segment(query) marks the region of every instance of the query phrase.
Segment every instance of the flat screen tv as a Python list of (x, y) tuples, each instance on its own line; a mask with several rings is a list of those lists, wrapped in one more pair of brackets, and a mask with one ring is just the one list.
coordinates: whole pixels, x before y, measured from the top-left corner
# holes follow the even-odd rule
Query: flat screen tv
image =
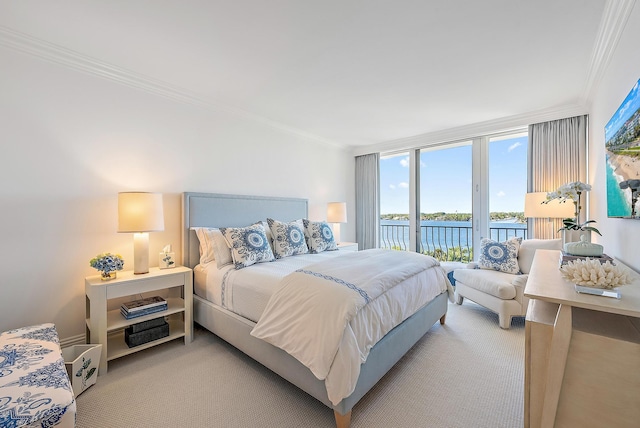
[(639, 79), (605, 127), (606, 178), (607, 182), (607, 209), (608, 217), (629, 218), (639, 218), (638, 213), (637, 200), (640, 195), (640, 106)]

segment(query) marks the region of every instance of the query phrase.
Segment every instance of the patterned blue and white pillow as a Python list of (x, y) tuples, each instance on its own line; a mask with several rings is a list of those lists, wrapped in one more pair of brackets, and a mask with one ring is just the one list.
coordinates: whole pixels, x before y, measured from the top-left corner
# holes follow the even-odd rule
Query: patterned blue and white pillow
[(274, 255), (268, 240), (264, 226), (261, 224), (257, 224), (243, 228), (219, 228), (231, 250), (234, 264), (236, 269), (241, 269), (257, 263), (270, 261), (274, 260)]
[(490, 269), (513, 274), (519, 274), (520, 270), (517, 257), (522, 239), (521, 237), (516, 237), (501, 243), (484, 237), (481, 241), (481, 245), (480, 254), (478, 262), (479, 267), (485, 269)]
[(306, 243), (302, 219), (297, 220), (287, 223), (268, 218), (267, 221), (271, 231), (275, 256), (278, 259), (294, 255), (308, 253), (308, 248)]
[(329, 225), (326, 221), (314, 222), (304, 218), (303, 221), (305, 236), (310, 253), (319, 253), (324, 251), (337, 250), (337, 244), (335, 241), (333, 233)]

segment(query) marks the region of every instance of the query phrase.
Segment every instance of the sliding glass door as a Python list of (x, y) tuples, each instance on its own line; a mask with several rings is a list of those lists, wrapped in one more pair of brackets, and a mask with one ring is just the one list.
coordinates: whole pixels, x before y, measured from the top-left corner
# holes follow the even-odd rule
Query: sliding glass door
[(489, 138), (489, 163), (488, 170), (489, 184), (490, 234), (491, 240), (504, 241), (515, 236), (526, 237), (527, 229), (526, 219), (524, 217), (524, 201), (527, 190), (527, 168), (528, 134), (510, 134)]
[(474, 261), (474, 248), (479, 248), (481, 238), (488, 238), (503, 241), (514, 236), (526, 237), (526, 223), (523, 215), (524, 199), (527, 189), (527, 132), (523, 130), (517, 133), (488, 135), (467, 140), (414, 149), (400, 153), (382, 155), (380, 159), (380, 193), (381, 207), (380, 248), (420, 252), (431, 255), (443, 261)]
[(405, 152), (380, 157), (380, 231), (380, 248), (410, 251), (410, 192), (410, 156), (409, 152)]
[(457, 261), (469, 261), (473, 259), (472, 248), (472, 140), (464, 142), (420, 150), (419, 183), (419, 230), (418, 251), (435, 257), (440, 260)]

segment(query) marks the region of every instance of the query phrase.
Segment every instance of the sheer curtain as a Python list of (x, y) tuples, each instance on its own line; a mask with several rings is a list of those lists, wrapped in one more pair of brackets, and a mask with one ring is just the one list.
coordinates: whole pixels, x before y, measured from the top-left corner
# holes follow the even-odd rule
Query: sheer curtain
[(374, 248), (378, 248), (379, 232), (379, 209), (379, 153), (356, 156), (355, 171), (356, 222), (356, 239), (359, 245), (359, 250)]
[[(529, 153), (528, 192), (548, 192), (556, 190), (559, 186), (572, 181), (579, 181), (586, 182), (586, 161), (588, 116), (584, 115), (570, 118), (535, 124), (529, 126)], [(534, 238), (553, 238), (558, 237), (556, 231), (562, 227), (562, 219), (552, 219), (552, 226), (549, 225), (548, 219), (537, 219), (529, 219)], [(584, 214), (586, 209), (582, 200)]]

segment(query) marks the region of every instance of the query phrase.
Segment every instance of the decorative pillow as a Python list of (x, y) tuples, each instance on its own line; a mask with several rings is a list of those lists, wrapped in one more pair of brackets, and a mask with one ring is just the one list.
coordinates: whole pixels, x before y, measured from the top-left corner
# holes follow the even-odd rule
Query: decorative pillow
[(273, 242), (275, 257), (278, 259), (298, 254), (303, 254), (308, 253), (308, 248), (305, 240), (304, 227), (302, 219), (297, 220), (287, 223), (268, 218), (267, 221), (273, 237)]
[(257, 263), (270, 261), (274, 260), (274, 255), (268, 240), (265, 229), (261, 224), (256, 224), (251, 226), (243, 228), (221, 228), (220, 231), (223, 235), (228, 245), (231, 249), (234, 264), (236, 269), (241, 269)]
[(259, 221), (255, 223), (252, 225), (256, 225), (259, 224), (263, 226), (265, 230), (266, 234), (269, 244), (271, 247), (272, 251), (274, 251), (273, 242), (273, 236), (271, 232), (270, 228), (267, 222), (268, 221)]
[(229, 264), (233, 263), (232, 253), (224, 237), (218, 228), (207, 228), (202, 227), (194, 229), (199, 240), (200, 246), (200, 264), (204, 264), (215, 260), (218, 268), (219, 269)]
[(513, 274), (519, 274), (520, 270), (517, 257), (520, 245), (522, 241), (522, 237), (516, 237), (501, 243), (485, 238), (481, 239), (481, 246), (478, 264), (483, 269), (490, 269)]
[(305, 236), (310, 253), (318, 253), (329, 250), (338, 250), (331, 228), (326, 221), (314, 222), (307, 219), (303, 219), (304, 230)]

